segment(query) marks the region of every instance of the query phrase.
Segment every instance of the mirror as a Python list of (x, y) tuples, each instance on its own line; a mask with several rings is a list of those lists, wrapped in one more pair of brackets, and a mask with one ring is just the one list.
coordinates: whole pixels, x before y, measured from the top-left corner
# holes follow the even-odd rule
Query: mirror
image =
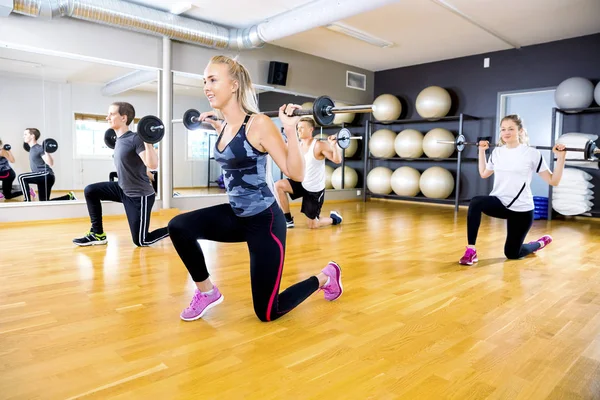
[[(8, 174), (16, 177), (12, 182), (6, 179), (5, 186), (12, 186), (10, 194), (0, 201), (0, 205), (5, 204), (26, 203), (34, 206), (39, 201), (85, 202), (84, 189), (88, 184), (116, 179), (113, 152), (104, 142), (104, 135), (108, 127), (106, 117), (110, 104), (117, 101), (128, 102), (135, 106), (136, 118), (130, 129), (135, 131), (137, 120), (146, 115), (158, 116), (158, 69), (141, 70), (136, 68), (115, 64), (108, 60), (99, 62), (31, 52), (2, 47), (0, 51), (0, 119), (3, 123), (3, 129), (0, 135), (3, 144), (11, 144), (12, 160), (0, 158), (0, 168), (5, 168), (4, 172), (0, 171), (0, 178)], [(40, 133), (37, 149), (27, 154), (23, 147), (25, 128), (37, 128)], [(40, 158), (43, 140), (53, 138), (58, 146), (55, 152)], [(27, 182), (35, 196), (15, 196)], [(148, 171), (149, 177), (154, 177), (158, 172)]]
[[(215, 143), (218, 137), (217, 132), (211, 129), (187, 130), (183, 124), (183, 117), (185, 112), (190, 109), (194, 109), (200, 112), (211, 111), (210, 105), (203, 92), (203, 77), (199, 75), (177, 72), (173, 72), (173, 197), (193, 197), (226, 194), (222, 179), (220, 166), (213, 158)], [(255, 84), (260, 109), (265, 111), (276, 110), (284, 103), (293, 103), (311, 107), (314, 97), (280, 91), (276, 89)], [(313, 131), (314, 136), (335, 134), (343, 125), (337, 123), (327, 127), (318, 127)], [(341, 167), (327, 160), (326, 164), (328, 173), (328, 190), (335, 190), (331, 185), (331, 175), (334, 170)], [(274, 181), (287, 178), (273, 161), (271, 165)], [(273, 118), (273, 122), (281, 129), (281, 124), (278, 118)], [(359, 158), (354, 159), (356, 166), (363, 162)], [(355, 130), (360, 133), (365, 129), (358, 126)], [(360, 155), (354, 147), (353, 154)], [(349, 157), (346, 161), (353, 161)]]

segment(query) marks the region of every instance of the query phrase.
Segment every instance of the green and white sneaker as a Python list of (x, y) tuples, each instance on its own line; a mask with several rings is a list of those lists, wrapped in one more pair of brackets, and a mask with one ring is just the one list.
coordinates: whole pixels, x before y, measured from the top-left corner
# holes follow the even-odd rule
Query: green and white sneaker
[(107, 238), (105, 233), (100, 234), (96, 234), (90, 231), (84, 237), (80, 238), (73, 239), (73, 243), (79, 246), (102, 245), (107, 244)]

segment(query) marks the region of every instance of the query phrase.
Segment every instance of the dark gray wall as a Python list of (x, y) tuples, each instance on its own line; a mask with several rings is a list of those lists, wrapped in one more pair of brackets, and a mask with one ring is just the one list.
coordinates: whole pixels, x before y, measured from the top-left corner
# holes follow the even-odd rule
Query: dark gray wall
[[(494, 136), (496, 128), (497, 97), (499, 92), (554, 87), (567, 78), (574, 76), (586, 77), (596, 84), (600, 78), (600, 33), (587, 36), (521, 48), (517, 50), (508, 50), (383, 71), (375, 73), (375, 96), (385, 93), (393, 94), (402, 99), (404, 108), (402, 118), (419, 118), (414, 107), (415, 99), (421, 90), (434, 84), (448, 89), (453, 97), (453, 107), (449, 115), (457, 115), (462, 112), (482, 118), (481, 122), (467, 123), (465, 133), (468, 140), (475, 140), (479, 136)], [(479, 177), (476, 162), (463, 163), (461, 198), (490, 193), (492, 180), (484, 180)], [(600, 134), (600, 113), (596, 114), (574, 115), (565, 118), (564, 132), (575, 131)], [(595, 210), (600, 210), (600, 175), (598, 171), (586, 170), (594, 175), (596, 205)], [(410, 127), (424, 131), (438, 126), (456, 131), (457, 124), (421, 124)], [(425, 162), (414, 163), (410, 166), (423, 170), (434, 164)], [(476, 158), (476, 149), (471, 148), (462, 155)], [(387, 163), (392, 170), (408, 163)], [(483, 68), (484, 57), (490, 57), (490, 68)], [(454, 172), (456, 163), (449, 163), (443, 166)], [(392, 128), (397, 131), (409, 127), (397, 125)]]

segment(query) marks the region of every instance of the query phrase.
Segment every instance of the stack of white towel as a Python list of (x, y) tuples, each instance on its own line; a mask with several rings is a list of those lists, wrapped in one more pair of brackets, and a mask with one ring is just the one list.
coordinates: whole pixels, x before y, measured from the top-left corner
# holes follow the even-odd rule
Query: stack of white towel
[[(577, 215), (587, 213), (593, 208), (594, 204), (592, 200), (594, 199), (593, 191), (594, 185), (590, 182), (593, 177), (588, 173), (582, 170), (575, 168), (565, 168), (561, 181), (558, 186), (553, 189), (552, 202), (552, 208), (559, 213), (563, 215)], [(568, 133), (561, 136), (556, 142), (564, 144), (568, 147), (583, 148), (588, 140), (596, 141), (599, 137), (596, 135), (577, 133)], [(598, 169), (598, 162), (593, 162), (585, 161), (584, 153), (580, 152), (568, 152), (567, 159), (580, 159), (583, 161), (572, 161), (566, 162), (566, 166), (574, 166), (586, 168)]]

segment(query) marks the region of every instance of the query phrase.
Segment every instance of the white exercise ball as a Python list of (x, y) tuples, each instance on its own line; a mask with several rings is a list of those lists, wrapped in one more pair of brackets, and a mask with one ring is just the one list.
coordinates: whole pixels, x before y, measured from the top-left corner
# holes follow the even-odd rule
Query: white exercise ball
[(594, 92), (594, 99), (596, 103), (596, 104), (600, 106), (600, 81), (596, 86)]
[[(334, 119), (333, 124), (342, 125), (340, 124), (345, 123), (347, 124), (352, 123), (355, 117), (355, 113), (337, 113), (334, 115)], [(335, 102), (335, 107), (346, 107), (350, 105), (342, 102)]]
[(398, 134), (395, 139), (394, 146), (396, 154), (401, 157), (406, 158), (419, 158), (423, 153), (423, 135), (420, 131), (413, 129), (405, 129)]
[(402, 110), (402, 105), (400, 101), (397, 97), (390, 94), (382, 94), (375, 99), (372, 106), (372, 112), (373, 116), (376, 120), (381, 121), (397, 120), (401, 114)]
[(417, 112), (422, 118), (429, 119), (437, 119), (445, 117), (448, 113), (451, 107), (451, 96), (447, 90), (438, 86), (431, 86), (422, 90), (417, 97), (415, 104)]
[(392, 189), (391, 184), (392, 170), (386, 167), (376, 167), (369, 172), (367, 178), (367, 186), (369, 190), (373, 193), (386, 195), (391, 193)]
[(439, 140), (450, 141), (454, 141), (455, 139), (453, 134), (449, 130), (442, 128), (434, 128), (425, 135), (423, 139), (423, 152), (430, 158), (448, 158), (455, 152), (455, 144), (446, 144), (438, 143)]
[(419, 187), (422, 193), (428, 198), (443, 199), (448, 198), (454, 189), (454, 179), (451, 173), (447, 170), (441, 167), (434, 166), (427, 169), (421, 175), (419, 183)]
[[(358, 182), (358, 174), (352, 167), (344, 166), (344, 189), (355, 188)], [(331, 178), (331, 182), (334, 189), (342, 189), (342, 167), (337, 167), (333, 172)]]
[(331, 189), (333, 188), (332, 181), (332, 175), (334, 171), (334, 168), (329, 165), (325, 165), (325, 189)]
[(420, 172), (414, 168), (406, 166), (402, 166), (394, 171), (391, 177), (391, 186), (393, 191), (396, 195), (412, 197), (416, 196), (420, 190)]
[[(313, 108), (313, 102), (306, 102), (301, 105), (301, 107), (302, 109), (307, 110), (312, 110)], [(312, 115), (308, 115), (306, 116), (314, 120), (314, 117)]]
[(350, 143), (348, 148), (346, 148), (345, 153), (345, 157), (347, 158), (351, 157), (355, 155), (358, 149), (358, 144), (359, 140), (350, 140)]
[(394, 157), (396, 153), (394, 145), (396, 137), (396, 133), (388, 129), (381, 129), (374, 132), (369, 140), (369, 149), (373, 157), (377, 157), (384, 158)]
[(571, 112), (575, 112), (578, 109), (588, 108), (591, 105), (594, 98), (594, 86), (590, 80), (582, 77), (572, 77), (561, 82), (556, 89), (555, 94), (555, 101), (558, 107), (562, 109), (575, 109)]

